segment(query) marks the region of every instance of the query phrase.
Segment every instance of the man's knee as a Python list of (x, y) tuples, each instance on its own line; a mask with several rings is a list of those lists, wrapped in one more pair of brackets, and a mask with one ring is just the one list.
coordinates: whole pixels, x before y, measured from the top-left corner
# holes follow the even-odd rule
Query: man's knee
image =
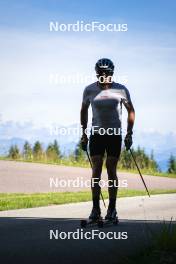
[(102, 168), (103, 163), (103, 159), (102, 156), (98, 156), (100, 155), (96, 156), (92, 156), (91, 158), (93, 166), (93, 168), (97, 169), (98, 167), (98, 169)]
[(101, 156), (93, 156), (91, 157), (93, 168), (93, 174), (100, 174), (102, 170), (103, 161), (103, 157)]
[(118, 160), (116, 157), (107, 157), (106, 164), (107, 172), (110, 177), (111, 175), (111, 178), (115, 178), (113, 179), (117, 178), (116, 173), (117, 164)]

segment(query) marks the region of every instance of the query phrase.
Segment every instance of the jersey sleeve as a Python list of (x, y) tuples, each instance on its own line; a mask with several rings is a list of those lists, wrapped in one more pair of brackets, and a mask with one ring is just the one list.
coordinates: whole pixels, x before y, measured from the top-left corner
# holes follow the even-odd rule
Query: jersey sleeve
[(90, 102), (89, 95), (87, 87), (84, 89), (82, 103), (83, 103), (88, 106), (90, 105)]
[(131, 97), (128, 89), (124, 86), (124, 98), (127, 103), (131, 103)]

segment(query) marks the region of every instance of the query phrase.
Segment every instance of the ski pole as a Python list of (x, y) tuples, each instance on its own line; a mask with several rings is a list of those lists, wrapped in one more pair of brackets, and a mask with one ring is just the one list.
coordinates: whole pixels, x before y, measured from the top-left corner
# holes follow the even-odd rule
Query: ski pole
[[(87, 150), (86, 149), (86, 153), (90, 164), (92, 169), (93, 169), (93, 167), (89, 154)], [(103, 196), (102, 192), (100, 190), (100, 193), (103, 203), (106, 209), (106, 206)]]
[(143, 177), (137, 163), (133, 153), (131, 149), (129, 149), (132, 157), (136, 166), (140, 176), (144, 185), (149, 197), (150, 197), (150, 194), (147, 187)]

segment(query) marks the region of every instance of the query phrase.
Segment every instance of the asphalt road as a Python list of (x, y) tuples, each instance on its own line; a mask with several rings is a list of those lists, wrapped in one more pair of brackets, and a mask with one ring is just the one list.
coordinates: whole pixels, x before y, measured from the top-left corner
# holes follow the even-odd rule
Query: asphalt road
[[(51, 183), (58, 183), (62, 180), (73, 180), (78, 179), (83, 182), (90, 179), (91, 175), (91, 169), (87, 168), (70, 167), (64, 166), (53, 165), (32, 163), (19, 162), (11, 161), (6, 161), (0, 160), (0, 193), (5, 193), (7, 192), (12, 193), (17, 192), (30, 193), (39, 192), (72, 191), (77, 191), (90, 190), (90, 188), (82, 187), (73, 187), (72, 185), (64, 187), (60, 186), (50, 185), (50, 180), (54, 182)], [(144, 178), (149, 189), (176, 189), (176, 179), (168, 178), (164, 177), (152, 176), (146, 175)], [(143, 184), (138, 174), (122, 173), (118, 173), (120, 187), (123, 189), (127, 182), (127, 189), (145, 190)], [(106, 171), (103, 171), (102, 179), (107, 180), (107, 175)], [(126, 182), (124, 185), (124, 180)]]
[[(81, 218), (86, 218), (91, 210), (91, 202), (64, 205), (16, 210), (0, 212), (0, 263), (6, 264), (13, 263), (44, 263), (48, 264), (63, 263), (73, 264), (82, 263), (86, 264), (95, 263), (109, 264), (122, 263), (126, 263), (125, 258), (129, 255), (134, 254), (146, 245), (150, 243), (152, 236), (161, 230), (163, 218), (167, 222), (176, 220), (176, 194), (170, 194), (166, 195), (155, 195), (150, 198), (146, 197), (138, 197), (122, 198), (118, 199), (118, 212), (121, 223), (117, 226), (110, 226), (99, 229), (95, 226), (81, 231), (79, 223)], [(84, 233), (87, 232), (97, 232), (100, 236), (100, 232), (104, 232), (103, 235), (107, 235), (108, 232), (115, 232), (118, 239), (100, 239), (98, 236), (94, 239), (73, 239), (73, 236), (69, 239), (60, 239), (62, 231), (68, 237), (68, 232), (75, 232), (75, 231)], [(122, 239), (122, 232), (126, 232), (127, 239)], [(102, 213), (104, 217), (105, 211), (102, 206)]]

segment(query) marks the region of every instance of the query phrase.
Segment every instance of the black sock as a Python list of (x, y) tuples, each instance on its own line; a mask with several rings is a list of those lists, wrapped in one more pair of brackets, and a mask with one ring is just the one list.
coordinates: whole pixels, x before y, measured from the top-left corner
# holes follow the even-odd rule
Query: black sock
[(95, 197), (97, 198), (93, 198), (93, 207), (99, 209), (100, 207), (100, 202), (99, 197)]
[(109, 204), (108, 208), (112, 210), (113, 209), (115, 209), (116, 205), (116, 198), (110, 198), (109, 200)]

